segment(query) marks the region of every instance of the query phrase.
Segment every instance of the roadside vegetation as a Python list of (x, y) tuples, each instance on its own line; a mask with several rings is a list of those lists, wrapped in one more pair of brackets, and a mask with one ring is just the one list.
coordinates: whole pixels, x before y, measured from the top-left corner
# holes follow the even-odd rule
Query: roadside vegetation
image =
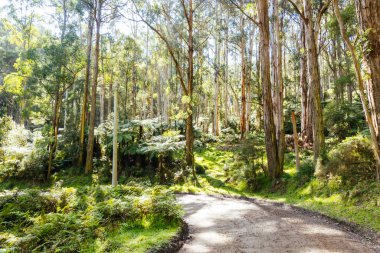
[[(360, 134), (355, 136), (347, 138), (337, 145), (332, 143), (330, 151), (326, 153), (325, 161), (320, 161), (319, 167), (314, 167), (311, 153), (307, 150), (303, 150), (301, 156), (301, 166), (299, 171), (296, 170), (294, 152), (287, 152), (285, 156), (284, 173), (282, 177), (276, 181), (270, 180), (265, 171), (265, 155), (258, 150), (263, 150), (263, 146), (253, 144), (257, 139), (253, 137), (249, 138), (243, 143), (236, 142), (227, 144), (222, 142), (211, 143), (207, 149), (199, 150), (196, 154), (196, 168), (199, 173), (198, 178), (199, 185), (195, 185), (190, 182), (183, 184), (170, 186), (173, 191), (201, 194), (219, 194), (229, 196), (242, 196), (266, 199), (292, 204), (322, 213), (339, 220), (343, 220), (358, 224), (362, 227), (380, 232), (380, 187), (373, 177), (375, 166), (370, 144), (368, 138)], [(247, 150), (258, 149), (257, 155), (251, 156), (247, 155)]]

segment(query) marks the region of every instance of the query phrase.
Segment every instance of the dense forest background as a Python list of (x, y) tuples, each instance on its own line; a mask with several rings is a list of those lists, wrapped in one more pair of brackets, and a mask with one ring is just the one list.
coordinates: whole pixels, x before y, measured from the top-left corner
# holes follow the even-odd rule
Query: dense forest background
[[(343, 202), (354, 206), (364, 202), (371, 212), (380, 206), (378, 182), (380, 178), (380, 3), (376, 0), (211, 0), (207, 1), (193, 0), (148, 1), (132, 0), (17, 0), (0, 2), (0, 179), (5, 189), (19, 187), (21, 182), (31, 186), (61, 182), (62, 175), (87, 178), (93, 184), (113, 184), (144, 181), (151, 186), (156, 184), (171, 185), (178, 191), (201, 188), (207, 184), (213, 187), (241, 191), (282, 194), (308, 189), (308, 197), (320, 194), (329, 197), (339, 194)], [(365, 223), (362, 217), (354, 221)]]

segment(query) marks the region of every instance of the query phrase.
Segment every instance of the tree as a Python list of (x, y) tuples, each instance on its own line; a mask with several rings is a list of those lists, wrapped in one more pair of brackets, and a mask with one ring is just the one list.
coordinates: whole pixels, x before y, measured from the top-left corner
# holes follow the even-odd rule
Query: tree
[(93, 164), (93, 160), (94, 142), (95, 142), (94, 135), (95, 120), (96, 112), (96, 99), (97, 89), (99, 70), (99, 60), (100, 40), (101, 18), (101, 13), (104, 0), (95, 0), (96, 4), (94, 11), (94, 17), (96, 26), (95, 45), (94, 65), (93, 78), (91, 93), (91, 109), (89, 123), (89, 132), (88, 137), (87, 152), (85, 169), (85, 173), (87, 174), (92, 171)]
[(112, 186), (117, 186), (118, 182), (117, 183), (118, 173), (117, 165), (118, 163), (118, 119), (119, 121), (118, 112), (118, 89), (117, 84), (115, 88), (114, 86), (114, 115), (113, 134), (113, 152), (112, 171)]
[(93, 14), (94, 16), (93, 9), (94, 7), (92, 2), (88, 7), (89, 9), (88, 21), (87, 40), (87, 49), (86, 68), (84, 88), (82, 103), (81, 115), (80, 128), (80, 139), (79, 144), (80, 146), (78, 162), (79, 165), (83, 165), (84, 160), (85, 146), (85, 137), (86, 119), (88, 103), (89, 89), (91, 74), (91, 65), (92, 45), (93, 29), (94, 21)]
[(269, 173), (272, 178), (277, 178), (282, 174), (282, 169), (278, 153), (278, 146), (276, 136), (276, 131), (274, 123), (273, 111), (272, 94), (272, 89), (270, 79), (270, 58), (269, 54), (270, 36), (269, 29), (268, 0), (259, 0), (257, 4), (259, 21), (260, 41), (261, 78), (262, 86), (263, 107), (264, 115), (264, 123), (265, 141), (267, 156), (268, 167)]
[(378, 137), (376, 131), (375, 125), (376, 121), (373, 117), (373, 111), (371, 114), (370, 109), (369, 102), (372, 96), (371, 92), (368, 92), (368, 101), (365, 92), (365, 88), (363, 78), (361, 72), (361, 68), (360, 63), (357, 56), (356, 51), (348, 36), (347, 35), (344, 23), (342, 18), (337, 0), (333, 0), (334, 9), (339, 25), (342, 37), (346, 44), (350, 52), (354, 62), (355, 71), (358, 83), (360, 97), (365, 115), (368, 126), (370, 131), (372, 144), (374, 151), (374, 155), (376, 159), (376, 179), (380, 182), (380, 170), (379, 172), (380, 164), (380, 153), (378, 141)]
[(305, 35), (307, 54), (308, 78), (309, 89), (308, 96), (309, 101), (308, 106), (311, 106), (310, 111), (312, 113), (311, 118), (313, 130), (313, 140), (314, 160), (315, 164), (321, 153), (324, 149), (325, 143), (323, 123), (323, 114), (321, 100), (321, 84), (320, 71), (318, 59), (318, 37), (322, 15), (326, 12), (331, 1), (330, 0), (325, 3), (318, 6), (317, 15), (314, 15), (315, 12), (312, 7), (312, 0), (303, 0), (303, 8), (301, 12), (296, 3), (291, 0), (288, 0), (302, 19), (305, 25)]
[(135, 3), (135, 9), (143, 22), (158, 35), (158, 36), (165, 44), (173, 62), (179, 79), (182, 90), (185, 96), (182, 100), (185, 104), (186, 124), (186, 140), (185, 157), (187, 166), (192, 170), (194, 179), (196, 177), (194, 165), (194, 156), (193, 151), (194, 139), (193, 118), (194, 110), (193, 106), (194, 102), (194, 53), (195, 49), (194, 40), (194, 15), (195, 9), (199, 8), (202, 3), (199, 3), (195, 8), (192, 0), (189, 0), (187, 4), (183, 0), (179, 0), (178, 7), (182, 10), (181, 14), (184, 17), (186, 25), (185, 34), (180, 30), (180, 27), (176, 27), (171, 19), (168, 7), (172, 5), (161, 5), (161, 7), (155, 6), (155, 8), (161, 8), (161, 12), (168, 21), (173, 24), (173, 28), (175, 35), (182, 39), (184, 44), (186, 45), (186, 53), (185, 57), (186, 63), (186, 70), (183, 69), (180, 56), (181, 56), (183, 51), (180, 48), (176, 47), (176, 41), (171, 40), (167, 33), (168, 32), (149, 21), (149, 17), (145, 14), (139, 11), (139, 7)]

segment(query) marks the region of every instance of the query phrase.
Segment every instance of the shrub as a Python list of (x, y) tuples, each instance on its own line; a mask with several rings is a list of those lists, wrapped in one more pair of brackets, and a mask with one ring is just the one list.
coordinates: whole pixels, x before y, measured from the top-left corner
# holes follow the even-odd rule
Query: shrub
[(0, 117), (0, 146), (2, 146), (2, 145), (5, 140), (8, 133), (12, 128), (13, 123), (11, 117), (6, 116), (4, 117)]
[(362, 180), (370, 180), (374, 179), (376, 166), (372, 147), (369, 139), (361, 135), (347, 138), (328, 153), (328, 159), (326, 164), (317, 168), (316, 175), (320, 177), (339, 176), (341, 177), (343, 183), (351, 185), (355, 184)]
[(141, 222), (142, 217), (139, 209), (136, 207), (135, 198), (126, 198), (123, 200), (112, 198), (108, 200), (103, 202), (102, 202), (97, 205), (96, 210), (101, 214), (102, 218), (102, 223), (105, 224), (119, 221), (126, 222), (132, 222), (137, 223)]
[[(175, 197), (171, 191), (164, 187), (145, 188), (135, 183), (130, 185), (125, 185), (114, 188), (107, 186), (82, 188), (79, 192), (74, 188), (57, 188), (44, 192), (37, 190), (29, 190), (21, 192), (9, 193), (0, 196), (0, 230), (5, 232), (0, 235), (1, 250), (8, 252), (80, 252), (84, 244), (96, 240), (105, 241), (106, 231), (152, 225), (169, 225), (179, 221), (182, 214), (181, 207), (175, 203)], [(119, 245), (113, 245), (111, 249), (116, 249)]]
[(15, 176), (16, 178), (32, 180), (33, 181), (43, 181), (45, 178), (45, 174), (47, 170), (48, 164), (48, 152), (45, 150), (38, 149), (34, 149), (29, 155), (22, 160), (19, 172)]
[(165, 188), (160, 186), (155, 186), (151, 191), (152, 210), (151, 213), (153, 216), (155, 223), (175, 223), (179, 221), (183, 214), (181, 206), (175, 202), (175, 196), (169, 191)]
[(305, 160), (301, 162), (299, 171), (297, 173), (297, 181), (299, 185), (300, 186), (310, 181), (314, 175), (315, 169), (313, 161), (310, 157), (309, 159), (305, 159)]
[(325, 126), (330, 135), (338, 137), (339, 140), (342, 140), (347, 137), (353, 135), (361, 129), (365, 128), (365, 121), (360, 103), (356, 102), (350, 104), (340, 103), (342, 104), (329, 103), (324, 109)]

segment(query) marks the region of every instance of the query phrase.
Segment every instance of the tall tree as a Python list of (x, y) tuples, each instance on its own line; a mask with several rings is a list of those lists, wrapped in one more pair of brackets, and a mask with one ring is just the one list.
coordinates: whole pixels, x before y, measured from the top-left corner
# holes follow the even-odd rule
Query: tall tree
[(272, 61), (273, 67), (271, 73), (273, 77), (272, 79), (273, 83), (273, 106), (274, 122), (276, 130), (277, 149), (280, 169), (283, 167), (284, 157), (285, 144), (284, 125), (283, 113), (284, 87), (283, 82), (282, 61), (282, 57), (283, 53), (282, 48), (282, 30), (281, 32), (282, 20), (279, 11), (279, 7), (278, 0), (273, 0), (273, 28), (272, 57)]
[(282, 170), (281, 165), (278, 154), (278, 146), (276, 136), (276, 131), (274, 122), (273, 111), (272, 92), (272, 88), (270, 80), (270, 56), (269, 51), (270, 41), (268, 5), (268, 0), (259, 0), (257, 3), (259, 20), (260, 42), (261, 78), (262, 86), (263, 109), (264, 113), (264, 123), (265, 141), (267, 156), (268, 167), (269, 173), (272, 178), (278, 178), (281, 174)]
[(321, 99), (321, 86), (320, 69), (318, 59), (318, 38), (320, 27), (320, 23), (323, 15), (327, 10), (331, 0), (329, 0), (323, 4), (319, 4), (317, 10), (313, 10), (313, 4), (311, 0), (303, 0), (303, 7), (302, 12), (295, 2), (288, 0), (303, 20), (305, 25), (305, 37), (307, 53), (308, 79), (309, 88), (308, 97), (310, 102), (307, 106), (311, 106), (310, 110), (312, 113), (311, 117), (313, 129), (313, 139), (314, 161), (316, 163), (322, 150), (324, 150), (325, 142), (323, 122), (323, 113)]
[[(363, 48), (363, 52), (364, 58), (363, 65), (365, 72), (370, 78), (366, 79), (366, 83), (369, 105), (378, 144), (380, 143), (380, 2), (377, 0), (355, 0), (356, 10), (360, 28), (362, 33), (366, 37), (366, 42)], [(379, 168), (377, 168), (378, 173), (377, 178), (380, 179)]]
[[(380, 152), (378, 138), (378, 130), (376, 127), (377, 119), (372, 117), (377, 115), (370, 109), (374, 110), (374, 107), (371, 107), (371, 101), (373, 94), (371, 94), (371, 90), (373, 93), (373, 90), (367, 88), (367, 98), (365, 94), (365, 89), (364, 82), (361, 71), (361, 66), (354, 47), (347, 35), (346, 29), (342, 18), (337, 0), (333, 0), (334, 8), (335, 13), (338, 20), (339, 25), (342, 37), (346, 44), (350, 52), (353, 59), (355, 71), (358, 83), (360, 97), (364, 111), (366, 119), (371, 135), (371, 139), (375, 157), (376, 161), (376, 179), (380, 182)], [(378, 5), (378, 10), (378, 14), (380, 14), (380, 5)], [(366, 83), (370, 86), (371, 84)]]
[(86, 174), (92, 171), (93, 165), (93, 161), (94, 141), (95, 143), (94, 134), (95, 121), (96, 111), (96, 101), (97, 89), (99, 70), (99, 62), (100, 40), (101, 18), (101, 13), (104, 0), (95, 0), (95, 4), (94, 15), (96, 27), (95, 44), (94, 64), (93, 79), (91, 93), (91, 108), (89, 123), (89, 130), (88, 137), (87, 152), (85, 170)]
[(91, 66), (92, 44), (93, 31), (94, 19), (93, 14), (94, 7), (92, 2), (88, 4), (89, 13), (88, 18), (87, 43), (87, 49), (86, 66), (85, 79), (83, 96), (81, 113), (80, 128), (79, 154), (78, 163), (79, 165), (83, 165), (84, 160), (85, 146), (85, 137), (86, 119), (88, 104), (89, 89), (91, 74)]

